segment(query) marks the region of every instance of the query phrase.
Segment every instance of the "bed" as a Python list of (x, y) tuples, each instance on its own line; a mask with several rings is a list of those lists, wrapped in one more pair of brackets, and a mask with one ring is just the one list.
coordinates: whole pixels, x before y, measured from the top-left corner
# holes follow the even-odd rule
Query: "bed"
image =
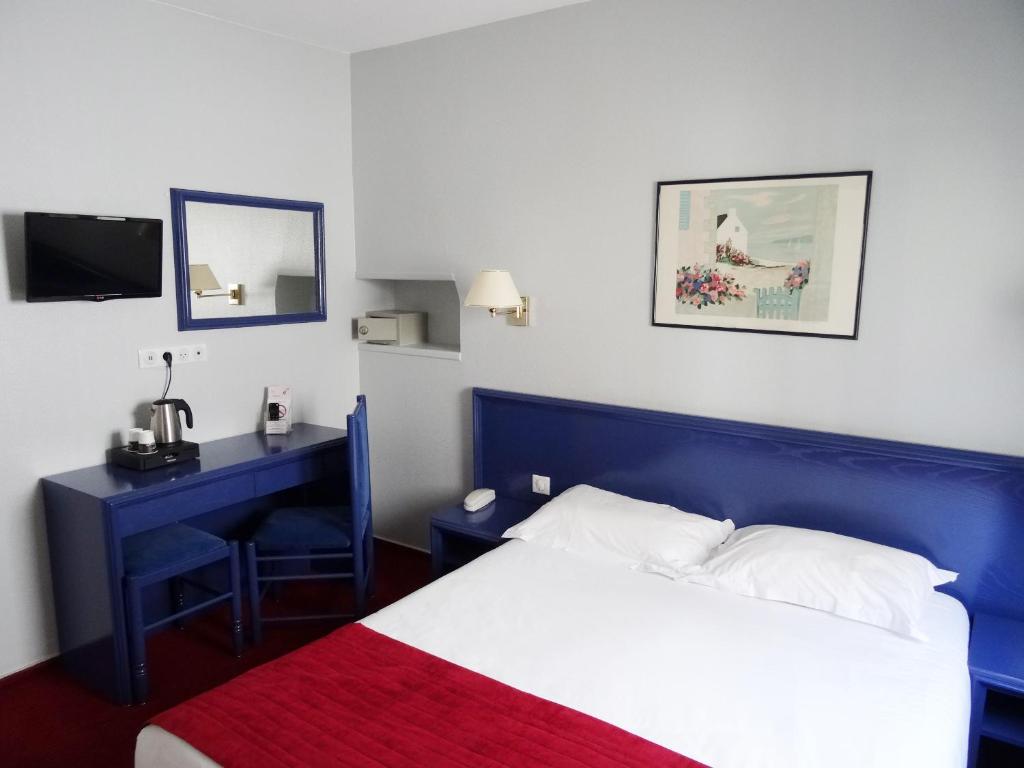
[[(931, 641), (922, 644), (867, 625), (796, 606), (758, 600), (610, 566), (521, 541), (513, 541), (363, 621), (369, 628), (512, 686), (598, 718), (706, 764), (723, 768), (747, 766), (927, 766), (931, 768), (963, 768), (966, 752), (969, 697), (966, 657), (968, 625), (965, 609), (952, 597), (936, 593), (924, 621)], [(143, 768), (210, 768), (216, 764), (170, 733), (150, 725), (139, 736), (136, 766)]]
[[(908, 549), (962, 574), (956, 583), (930, 596), (922, 622), (928, 641), (914, 641), (868, 625), (802, 607), (751, 598), (626, 569), (518, 540), (511, 542), (361, 622), (364, 627), (516, 689), (580, 712), (715, 768), (758, 766), (918, 766), (961, 768), (966, 760), (970, 710), (967, 650), (970, 611), (981, 609), (1011, 615), (1022, 611), (1023, 566), (1014, 553), (1024, 539), (1024, 462), (1018, 459), (490, 391), (474, 391), (474, 480), (508, 497), (529, 500), (529, 471), (547, 468), (558, 490), (582, 482), (721, 518), (728, 512), (738, 526), (767, 522), (818, 528)], [(136, 758), (138, 768), (215, 765), (205, 754), (152, 724), (139, 735)]]

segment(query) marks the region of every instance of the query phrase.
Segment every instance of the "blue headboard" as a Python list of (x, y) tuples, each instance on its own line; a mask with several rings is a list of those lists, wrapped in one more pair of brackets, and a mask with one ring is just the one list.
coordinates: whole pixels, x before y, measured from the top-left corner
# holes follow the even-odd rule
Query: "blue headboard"
[(549, 475), (553, 496), (579, 482), (718, 518), (732, 517), (738, 527), (761, 523), (811, 527), (857, 537), (919, 553), (939, 566), (960, 572), (958, 582), (945, 589), (964, 603), (972, 615), (977, 610), (1024, 618), (1024, 458), (981, 453), (481, 389), (473, 389), (475, 487), (493, 487), (499, 495), (537, 504), (545, 499), (531, 492), (531, 474)]

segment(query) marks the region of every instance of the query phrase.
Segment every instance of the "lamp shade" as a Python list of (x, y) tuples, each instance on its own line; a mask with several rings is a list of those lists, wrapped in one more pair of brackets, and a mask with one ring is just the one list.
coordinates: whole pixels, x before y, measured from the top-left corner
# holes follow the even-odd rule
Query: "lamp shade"
[(189, 289), (193, 291), (220, 290), (221, 286), (217, 280), (208, 264), (189, 264)]
[(500, 308), (514, 308), (522, 305), (522, 300), (509, 272), (505, 270), (488, 269), (480, 271), (475, 278), (467, 295), (464, 306), (469, 307)]

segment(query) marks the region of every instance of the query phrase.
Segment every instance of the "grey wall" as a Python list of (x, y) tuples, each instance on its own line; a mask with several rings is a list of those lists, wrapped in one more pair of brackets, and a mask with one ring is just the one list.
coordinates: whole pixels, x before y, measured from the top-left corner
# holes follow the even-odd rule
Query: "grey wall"
[[(536, 324), (530, 329), (510, 328), (478, 311), (462, 313), (462, 362), (363, 354), (360, 375), (371, 409), (377, 530), (384, 536), (424, 546), (430, 508), (462, 496), (470, 481), (469, 388), (478, 385), (752, 421), (1024, 455), (1024, 409), (1020, 404), (1024, 354), (1024, 262), (1016, 223), (1024, 193), (1024, 155), (1018, 132), (1024, 121), (1024, 6), (1016, 0), (910, 0), (741, 2), (737, 0), (593, 0), (595, 2), (352, 57), (357, 265), (364, 271), (454, 271), (464, 293), (475, 270), (492, 265), (510, 268), (521, 291), (537, 301)], [(657, 180), (874, 169), (860, 340), (843, 341), (650, 327), (654, 185)]]
[[(0, 210), (3, 234), (0, 246), (0, 390), (4, 404), (0, 460), (0, 676), (56, 652), (39, 477), (101, 462), (114, 430), (132, 425), (135, 407), (160, 395), (163, 371), (137, 368), (137, 349), (149, 346), (206, 342), (210, 362), (180, 368), (172, 392), (191, 402), (197, 423), (191, 436), (201, 441), (255, 429), (265, 384), (293, 384), (300, 419), (340, 426), (358, 388), (358, 354), (350, 336), (350, 317), (371, 299), (356, 297), (352, 226), (349, 58), (138, 0), (51, 1), (5, 0), (0, 6)], [(168, 190), (171, 186), (323, 201), (325, 205), (329, 323), (178, 334), (176, 327)], [(26, 209), (164, 218), (165, 224), (163, 298), (105, 303), (27, 304), (24, 300), (24, 252), (21, 216)]]

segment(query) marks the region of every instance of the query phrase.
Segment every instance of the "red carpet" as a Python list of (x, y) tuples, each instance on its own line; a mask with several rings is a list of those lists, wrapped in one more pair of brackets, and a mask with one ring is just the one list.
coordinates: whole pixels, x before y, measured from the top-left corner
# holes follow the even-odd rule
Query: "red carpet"
[[(146, 706), (118, 707), (67, 678), (58, 662), (48, 662), (0, 681), (0, 762), (3, 766), (101, 768), (131, 768), (136, 735), (146, 722), (158, 712), (220, 684), (253, 667), (291, 651), (331, 631), (336, 626), (324, 621), (265, 625), (263, 645), (247, 649), (240, 660), (231, 654), (227, 612), (214, 612), (187, 624), (185, 631), (170, 630), (151, 636), (148, 643), (152, 695)], [(429, 579), (429, 557), (423, 553), (377, 540), (377, 589), (369, 609), (376, 610), (425, 585)], [(280, 604), (282, 612), (293, 606), (297, 611), (342, 609), (350, 590), (335, 585), (333, 590), (342, 594), (334, 606), (327, 585), (286, 585)], [(268, 615), (274, 612), (268, 598)]]

